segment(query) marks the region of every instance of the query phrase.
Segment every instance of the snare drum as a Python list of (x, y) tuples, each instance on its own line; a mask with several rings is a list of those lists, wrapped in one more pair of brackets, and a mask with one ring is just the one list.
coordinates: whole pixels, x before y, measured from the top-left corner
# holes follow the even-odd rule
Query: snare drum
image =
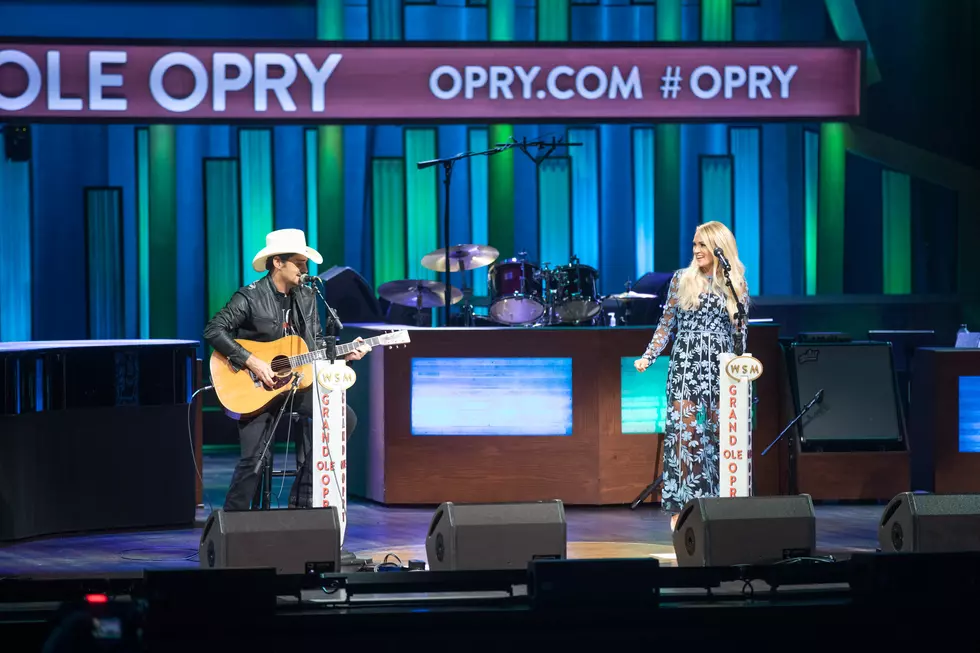
[(555, 302), (555, 313), (562, 322), (569, 323), (575, 323), (591, 320), (601, 311), (601, 299), (598, 292), (598, 271), (589, 265), (573, 264), (556, 268), (556, 276), (558, 280)]
[(491, 303), (489, 311), (491, 318), (503, 324), (526, 324), (535, 322), (545, 311), (540, 271), (538, 266), (528, 262), (513, 258), (494, 263), (488, 270), (488, 289)]

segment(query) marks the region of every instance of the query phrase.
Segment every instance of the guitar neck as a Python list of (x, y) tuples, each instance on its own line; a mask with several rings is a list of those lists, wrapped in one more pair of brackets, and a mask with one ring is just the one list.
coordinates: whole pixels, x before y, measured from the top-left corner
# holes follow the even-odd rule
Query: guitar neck
[[(358, 347), (367, 345), (373, 347), (382, 346), (382, 336), (377, 336), (358, 342), (351, 342), (336, 346), (336, 357), (339, 359), (356, 350)], [(328, 350), (324, 349), (320, 349), (296, 356), (289, 357), (289, 362), (292, 368), (309, 364), (318, 360), (326, 360), (328, 357)]]

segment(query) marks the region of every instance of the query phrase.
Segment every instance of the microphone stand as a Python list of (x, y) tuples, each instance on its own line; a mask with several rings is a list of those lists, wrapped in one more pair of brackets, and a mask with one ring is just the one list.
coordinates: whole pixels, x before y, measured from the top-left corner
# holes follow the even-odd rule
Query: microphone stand
[[(564, 143), (562, 137), (552, 138), (550, 143), (543, 140), (528, 142), (526, 138), (508, 143), (498, 144), (494, 147), (480, 152), (464, 152), (449, 157), (417, 162), (417, 169), (421, 170), (436, 165), (442, 165), (444, 172), (444, 200), (443, 231), (445, 258), (446, 263), (444, 303), (445, 317), (445, 327), (450, 325), (451, 290), (450, 281), (450, 219), (451, 195), (450, 191), (453, 167), (457, 161), (476, 156), (490, 156), (513, 149), (521, 149), (535, 164), (539, 164), (559, 146), (581, 146), (583, 143)], [(547, 148), (545, 153), (536, 157), (527, 152), (530, 147)], [(470, 326), (471, 315), (468, 309), (464, 315), (466, 326)], [(462, 288), (465, 288), (465, 275), (467, 271), (461, 267), (459, 271), (463, 277)]]
[(726, 283), (731, 292), (737, 308), (736, 315), (736, 332), (734, 338), (734, 352), (736, 356), (740, 356), (744, 354), (743, 328), (745, 316), (745, 309), (734, 287), (730, 278), (730, 264), (723, 257), (719, 257), (719, 261), (722, 267), (726, 279)]
[[(663, 483), (663, 472), (654, 479), (652, 483), (645, 487), (634, 500), (631, 505), (631, 510), (634, 510)], [(657, 449), (654, 466), (654, 471), (656, 471), (657, 465), (661, 463), (662, 443), (664, 442), (659, 434), (657, 436)]]
[[(314, 290), (323, 302), (327, 310), (327, 319), (326, 326), (328, 330), (332, 326), (338, 331), (344, 328), (336, 312), (328, 303), (318, 287), (317, 282), (323, 285), (323, 280), (318, 276), (313, 278), (312, 286)], [(337, 338), (334, 333), (328, 335), (324, 334), (324, 345), (328, 352), (328, 360), (333, 364), (336, 359), (336, 344)], [(319, 321), (319, 316), (317, 310), (316, 302), (314, 300), (314, 308), (316, 320)]]
[[(265, 460), (271, 444), (275, 437), (275, 433), (287, 404), (290, 404), (297, 390), (303, 374), (293, 373), (293, 377), (292, 386), (288, 394), (283, 401), (276, 418), (269, 429), (265, 432), (264, 436), (266, 440), (262, 453), (256, 462), (253, 469), (254, 474), (258, 476), (262, 473), (262, 469), (264, 465), (272, 465), (272, 460), (267, 461)], [(262, 509), (266, 510), (270, 509), (271, 492), (264, 492), (263, 497), (263, 505)]]
[[(823, 388), (816, 392), (814, 396), (782, 431), (766, 448), (760, 455), (765, 456), (776, 444), (812, 407), (822, 399), (823, 393)], [(797, 458), (796, 453), (796, 444), (791, 435), (788, 439), (789, 469), (789, 494), (792, 495), (798, 494), (796, 467)]]

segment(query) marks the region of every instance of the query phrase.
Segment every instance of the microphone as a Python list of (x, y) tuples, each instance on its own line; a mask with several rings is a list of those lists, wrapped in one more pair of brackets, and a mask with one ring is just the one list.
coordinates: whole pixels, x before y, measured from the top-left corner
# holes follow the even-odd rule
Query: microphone
[(731, 268), (729, 263), (724, 255), (722, 250), (719, 246), (714, 249), (714, 254), (719, 260), (722, 266), (726, 271), (730, 271)]
[(308, 274), (302, 274), (300, 278), (301, 284), (311, 283), (316, 281), (319, 278), (316, 276), (312, 276)]

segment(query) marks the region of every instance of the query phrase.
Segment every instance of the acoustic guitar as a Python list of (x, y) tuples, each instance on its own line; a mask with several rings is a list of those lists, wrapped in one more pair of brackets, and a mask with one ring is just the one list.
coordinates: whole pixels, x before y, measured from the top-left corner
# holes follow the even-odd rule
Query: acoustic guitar
[[(327, 350), (310, 351), (305, 342), (300, 336), (287, 336), (270, 342), (261, 342), (241, 339), (236, 341), (254, 356), (269, 363), (276, 376), (274, 386), (269, 388), (248, 368), (236, 371), (225, 356), (216, 351), (212, 353), (210, 360), (211, 381), (220, 403), (228, 412), (240, 415), (249, 415), (260, 411), (277, 397), (292, 390), (294, 371), (301, 375), (296, 387), (300, 391), (311, 386), (314, 379), (312, 365), (314, 361), (329, 359)], [(337, 360), (363, 346), (380, 347), (393, 347), (410, 343), (409, 331), (402, 329), (360, 341), (336, 345), (336, 356)]]

